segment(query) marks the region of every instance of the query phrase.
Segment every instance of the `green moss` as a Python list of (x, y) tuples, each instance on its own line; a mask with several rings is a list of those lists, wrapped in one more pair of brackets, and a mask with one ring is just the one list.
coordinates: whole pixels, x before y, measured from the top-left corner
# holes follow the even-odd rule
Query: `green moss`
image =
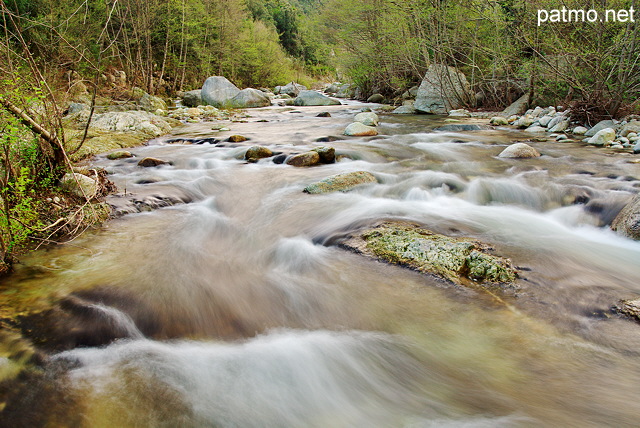
[(462, 277), (479, 283), (486, 282), (496, 284), (512, 284), (518, 275), (508, 259), (488, 254), (488, 248), (480, 243), (469, 239), (447, 237), (415, 226), (399, 223), (386, 223), (360, 234), (365, 244), (365, 248), (377, 257), (389, 262), (406, 266), (422, 272), (434, 274), (460, 285)]

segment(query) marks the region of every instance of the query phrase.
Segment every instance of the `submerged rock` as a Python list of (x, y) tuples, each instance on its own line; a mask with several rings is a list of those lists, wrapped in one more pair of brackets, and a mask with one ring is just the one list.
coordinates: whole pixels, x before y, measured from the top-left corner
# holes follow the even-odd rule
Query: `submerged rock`
[(232, 135), (225, 140), (228, 142), (232, 142), (236, 143), (243, 142), (248, 140), (249, 139), (241, 135)]
[(640, 240), (640, 194), (637, 194), (619, 213), (612, 222), (611, 228), (619, 234), (626, 237), (636, 240)]
[(454, 238), (438, 234), (412, 223), (396, 221), (382, 223), (351, 236), (342, 244), (348, 249), (395, 264), (411, 268), (423, 273), (433, 274), (459, 285), (470, 285), (469, 280), (479, 283), (487, 283), (505, 288), (514, 288), (517, 272), (508, 259), (489, 254), (490, 248), (477, 241), (464, 238)]
[(499, 155), (499, 157), (506, 158), (530, 158), (537, 157), (541, 156), (539, 152), (534, 148), (524, 143), (516, 143), (509, 146), (502, 151)]
[(168, 164), (169, 162), (159, 159), (151, 157), (146, 157), (144, 158), (138, 162), (138, 166), (143, 167), (154, 167), (162, 165)]
[(295, 155), (287, 159), (286, 164), (297, 167), (304, 167), (316, 165), (320, 162), (320, 156), (317, 152), (313, 151), (307, 152)]
[(377, 182), (377, 181), (374, 175), (365, 171), (357, 171), (355, 172), (338, 174), (309, 185), (303, 191), (310, 194), (317, 194), (334, 192), (339, 191), (345, 192), (363, 184)]

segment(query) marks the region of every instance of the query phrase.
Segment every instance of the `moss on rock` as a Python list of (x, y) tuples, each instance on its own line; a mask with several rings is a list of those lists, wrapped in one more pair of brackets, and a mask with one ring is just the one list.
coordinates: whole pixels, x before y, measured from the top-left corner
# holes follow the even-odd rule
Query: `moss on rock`
[(303, 190), (305, 193), (314, 194), (328, 193), (333, 192), (340, 191), (344, 192), (352, 189), (357, 186), (368, 183), (373, 183), (377, 181), (374, 175), (365, 171), (355, 171), (357, 172), (346, 173), (334, 175), (315, 183), (312, 183)]
[(343, 245), (350, 249), (392, 263), (408, 267), (424, 273), (430, 273), (457, 284), (464, 285), (465, 279), (480, 283), (486, 283), (512, 289), (518, 274), (508, 259), (489, 254), (489, 247), (475, 240), (464, 238), (456, 238), (440, 235), (411, 223), (401, 222), (385, 222), (361, 232), (347, 240)]

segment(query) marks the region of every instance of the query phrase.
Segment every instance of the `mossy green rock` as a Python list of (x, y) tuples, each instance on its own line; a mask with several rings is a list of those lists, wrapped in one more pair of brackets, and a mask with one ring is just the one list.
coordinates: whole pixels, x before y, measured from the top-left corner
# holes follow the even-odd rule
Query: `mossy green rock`
[(420, 272), (433, 274), (460, 285), (470, 285), (469, 280), (478, 283), (487, 283), (505, 288), (514, 288), (517, 273), (509, 260), (489, 254), (489, 247), (477, 241), (464, 238), (455, 238), (441, 235), (407, 222), (384, 222), (349, 238), (343, 245), (350, 249), (392, 263), (412, 268)]
[(273, 152), (267, 147), (261, 146), (256, 145), (251, 147), (247, 150), (245, 154), (244, 159), (249, 162), (257, 162), (259, 159), (266, 158), (273, 156)]
[(368, 183), (373, 183), (377, 181), (374, 175), (365, 171), (357, 171), (355, 172), (339, 174), (327, 178), (318, 182), (308, 185), (303, 191), (310, 194), (319, 194), (340, 191), (344, 192), (352, 189), (357, 186)]
[(106, 159), (112, 160), (116, 160), (126, 158), (130, 158), (134, 156), (128, 151), (120, 150), (108, 154)]

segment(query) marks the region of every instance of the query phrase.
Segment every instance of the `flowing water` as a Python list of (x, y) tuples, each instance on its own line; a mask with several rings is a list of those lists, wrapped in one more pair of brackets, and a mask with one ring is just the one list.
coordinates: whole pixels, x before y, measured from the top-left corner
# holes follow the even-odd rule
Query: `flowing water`
[[(202, 144), (166, 144), (167, 137), (133, 150), (137, 157), (152, 156), (173, 162), (157, 168), (138, 168), (135, 159), (109, 161), (100, 156), (93, 164), (106, 167), (123, 193), (109, 200), (121, 213), (133, 212), (153, 199), (190, 202), (124, 216), (68, 245), (33, 254), (1, 290), (51, 287), (63, 298), (59, 311), (77, 321), (54, 331), (68, 339), (53, 344), (36, 373), (6, 384), (0, 426), (192, 427), (562, 427), (637, 426), (640, 409), (640, 325), (613, 315), (609, 308), (619, 300), (640, 295), (640, 243), (617, 236), (606, 227), (625, 202), (640, 189), (640, 166), (630, 162), (632, 155), (588, 147), (580, 143), (532, 142), (544, 156), (534, 159), (504, 159), (496, 157), (510, 141), (527, 139), (526, 134), (505, 130), (458, 133), (432, 131), (443, 119), (425, 116), (381, 116), (380, 136), (317, 143), (319, 137), (339, 136), (361, 104), (332, 107), (255, 109), (245, 123), (231, 123), (232, 132), (214, 133), (209, 122), (180, 127), (179, 138), (205, 138), (241, 134), (251, 139), (244, 143)], [(477, 238), (511, 259), (520, 270), (519, 291), (500, 299), (354, 254), (335, 245), (348, 232), (380, 219), (407, 219), (444, 234)], [(240, 159), (251, 144), (260, 144), (284, 153), (300, 152), (327, 144), (348, 157), (334, 164), (305, 168), (274, 164), (269, 158), (250, 165)], [(380, 181), (345, 193), (311, 195), (301, 192), (306, 185), (335, 173), (368, 170)], [(0, 373), (6, 373), (13, 360), (1, 358)], [(331, 111), (331, 118), (315, 118), (320, 111)]]

